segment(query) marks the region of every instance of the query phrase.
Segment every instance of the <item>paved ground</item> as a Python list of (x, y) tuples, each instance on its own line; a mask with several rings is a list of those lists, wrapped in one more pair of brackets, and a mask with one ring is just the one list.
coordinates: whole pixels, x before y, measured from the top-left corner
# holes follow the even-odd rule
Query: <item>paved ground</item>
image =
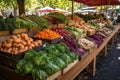
[(97, 59), (96, 74), (94, 77), (89, 77), (85, 75), (85, 77), (84, 78), (80, 76), (86, 74), (87, 72), (85, 69), (82, 74), (78, 75), (75, 79), (76, 80), (120, 80), (120, 35), (118, 35), (118, 37), (116, 41), (115, 40), (114, 45), (111, 49), (108, 45), (108, 54), (106, 58), (99, 56)]

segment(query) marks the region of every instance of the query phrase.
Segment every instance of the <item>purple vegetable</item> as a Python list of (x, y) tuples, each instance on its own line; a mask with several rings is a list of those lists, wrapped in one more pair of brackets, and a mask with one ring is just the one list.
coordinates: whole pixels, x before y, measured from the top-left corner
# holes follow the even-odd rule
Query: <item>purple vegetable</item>
[(93, 42), (99, 47), (101, 44), (101, 42), (93, 38), (89, 37), (85, 38)]
[(98, 48), (103, 42), (103, 40), (102, 36), (99, 35), (99, 34), (95, 34), (91, 36), (86, 38), (87, 39), (94, 42), (96, 45), (97, 43)]
[(86, 52), (84, 49), (80, 49), (77, 43), (77, 42), (74, 37), (68, 35), (64, 35), (66, 36), (62, 36), (64, 37), (62, 41), (61, 39), (61, 42), (67, 45), (71, 52), (73, 52), (79, 54), (80, 56), (86, 53)]
[(87, 51), (86, 50), (82, 48), (78, 48), (78, 50), (80, 54), (80, 55), (84, 55)]

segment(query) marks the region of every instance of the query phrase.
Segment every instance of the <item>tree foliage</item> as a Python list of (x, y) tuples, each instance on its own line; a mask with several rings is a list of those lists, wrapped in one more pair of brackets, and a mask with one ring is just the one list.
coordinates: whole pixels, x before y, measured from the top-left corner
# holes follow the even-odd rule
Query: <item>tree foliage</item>
[[(70, 9), (71, 9), (72, 5), (72, 2), (68, 0), (38, 0), (38, 2), (42, 7), (49, 6), (55, 8), (67, 9), (65, 8)], [(73, 5), (75, 5), (75, 9), (76, 8), (80, 5), (76, 3)]]
[[(24, 1), (25, 1), (24, 7), (25, 6), (24, 8), (22, 7), (23, 9), (27, 10), (31, 10), (36, 9), (39, 7), (39, 8), (43, 7), (48, 6), (55, 8), (68, 9), (70, 10), (72, 6), (72, 2), (70, 0), (0, 0), (0, 9), (1, 11), (5, 10), (9, 8), (12, 8), (14, 10), (14, 14), (17, 13), (17, 9), (18, 11), (21, 7), (18, 6), (21, 5), (19, 6), (24, 6), (18, 3), (18, 1), (21, 1), (19, 2)], [(80, 5), (75, 3), (74, 5), (75, 9)], [(22, 9), (18, 12), (22, 13), (24, 10), (21, 12), (20, 12)], [(32, 7), (34, 8), (31, 8)]]
[[(0, 0), (0, 10), (4, 11), (5, 10), (9, 8), (12, 8), (14, 11), (13, 10), (14, 14), (16, 14), (18, 9), (18, 5), (17, 0)], [(26, 8), (27, 5), (27, 8), (31, 6), (32, 2), (31, 4), (31, 0), (25, 0), (25, 4), (24, 4)], [(21, 1), (22, 1), (23, 0), (21, 0)]]

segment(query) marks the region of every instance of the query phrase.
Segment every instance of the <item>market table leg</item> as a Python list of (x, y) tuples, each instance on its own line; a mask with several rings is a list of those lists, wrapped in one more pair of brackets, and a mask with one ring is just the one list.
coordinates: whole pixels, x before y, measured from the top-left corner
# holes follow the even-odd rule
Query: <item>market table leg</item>
[(102, 54), (105, 58), (107, 55), (107, 46), (105, 46), (100, 53), (102, 53)]
[(112, 47), (114, 44), (114, 37), (112, 37), (109, 42), (110, 46)]
[(92, 62), (88, 65), (88, 73), (90, 76), (94, 76), (95, 75), (96, 67), (96, 57), (95, 57)]
[(118, 32), (116, 32), (114, 36), (114, 40), (118, 40), (117, 39)]

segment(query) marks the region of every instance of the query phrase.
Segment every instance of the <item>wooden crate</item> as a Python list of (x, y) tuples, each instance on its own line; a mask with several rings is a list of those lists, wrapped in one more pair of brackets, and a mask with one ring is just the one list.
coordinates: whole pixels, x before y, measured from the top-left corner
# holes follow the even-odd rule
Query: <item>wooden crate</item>
[(68, 25), (68, 26), (72, 26), (75, 25), (75, 21), (73, 20), (69, 20)]
[(92, 32), (88, 32), (87, 35), (90, 36), (96, 33), (96, 31), (94, 29)]
[(14, 54), (3, 52), (0, 51), (0, 64), (5, 66), (9, 68), (15, 69), (16, 63), (16, 61), (24, 57), (25, 52), (20, 53), (18, 54)]
[(37, 32), (42, 30), (38, 27), (39, 28), (31, 28), (27, 30), (30, 32)]
[(0, 31), (0, 36), (8, 36), (10, 33), (10, 31)]
[(62, 37), (60, 37), (52, 40), (48, 39), (36, 38), (33, 37), (34, 40), (41, 40), (51, 44), (55, 44), (59, 42), (64, 38)]
[(87, 32), (84, 32), (81, 36), (81, 38), (83, 38), (87, 37)]
[(55, 25), (50, 25), (46, 28), (50, 29), (56, 27), (58, 27), (58, 24), (53, 24)]
[(0, 56), (0, 64), (6, 67), (13, 69), (15, 69), (16, 64), (16, 60), (13, 60), (5, 58)]
[[(16, 63), (16, 61), (23, 58), (25, 54), (28, 50), (23, 52), (22, 52), (18, 54), (13, 54), (5, 52), (1, 52), (0, 50), (0, 64), (4, 65), (5, 66), (10, 68), (15, 69)], [(35, 51), (39, 51), (47, 45), (45, 44), (41, 45), (40, 45), (33, 48)]]
[(87, 56), (88, 56), (89, 52), (87, 52), (79, 58), (79, 61), (82, 60)]
[(28, 29), (24, 28), (25, 29), (16, 29), (12, 31), (12, 35), (13, 34), (25, 33), (28, 32)]
[(0, 56), (7, 59), (13, 60), (17, 60), (24, 57), (24, 53), (26, 52), (24, 52), (17, 54), (13, 54), (5, 52), (1, 52), (0, 50)]
[(92, 53), (97, 47), (97, 46), (96, 44), (93, 48), (89, 49), (89, 53)]
[(36, 52), (37, 50), (37, 52), (46, 47), (46, 44), (42, 44), (42, 45), (37, 46), (33, 48)]
[(10, 38), (10, 35), (6, 36), (0, 36), (0, 42), (2, 42)]
[(47, 80), (55, 80), (58, 76), (62, 75), (62, 70), (61, 70), (56, 73), (48, 77)]
[(62, 74), (66, 73), (68, 71), (77, 64), (78, 60), (79, 59), (76, 60), (71, 63), (67, 65), (67, 67), (62, 70)]

